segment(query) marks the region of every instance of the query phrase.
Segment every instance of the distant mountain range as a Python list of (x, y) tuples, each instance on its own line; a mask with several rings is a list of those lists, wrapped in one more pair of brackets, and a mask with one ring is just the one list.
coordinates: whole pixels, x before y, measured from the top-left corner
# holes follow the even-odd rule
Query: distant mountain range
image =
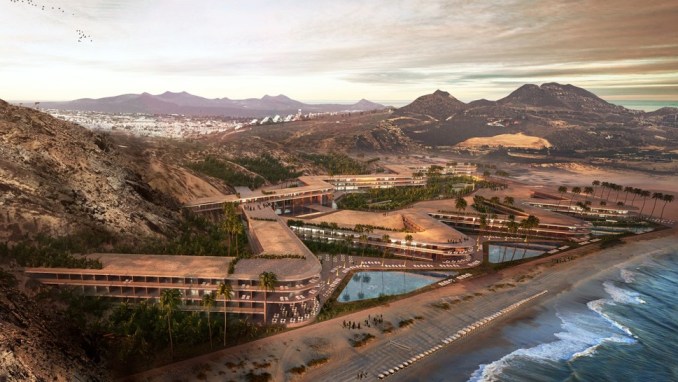
[(366, 111), (384, 109), (386, 106), (363, 99), (354, 104), (347, 105), (341, 104), (307, 104), (292, 99), (284, 95), (272, 96), (266, 95), (260, 99), (254, 98), (239, 100), (234, 100), (227, 98), (208, 99), (185, 92), (169, 92), (153, 95), (148, 93), (136, 94), (128, 94), (96, 99), (86, 98), (63, 102), (41, 102), (43, 108), (86, 111), (94, 111), (112, 113), (176, 114), (200, 116), (261, 117), (278, 114), (283, 115), (297, 113), (300, 108), (303, 113), (353, 111)]
[(498, 136), (508, 134), (522, 134), (542, 138), (561, 149), (574, 150), (584, 148), (594, 148), (603, 149), (617, 147), (663, 146), (677, 137), (676, 123), (678, 116), (678, 108), (663, 108), (649, 113), (612, 104), (584, 89), (569, 84), (545, 83), (541, 85), (530, 84), (522, 85), (507, 96), (496, 101), (482, 99), (466, 103), (458, 100), (447, 92), (439, 90), (417, 98), (412, 103), (395, 110), (390, 120), (392, 125), (401, 129), (405, 135), (414, 141), (427, 146), (452, 146), (472, 138)]
[(398, 109), (398, 114), (419, 114), (432, 117), (438, 120), (446, 119), (458, 112), (479, 108), (499, 107), (519, 109), (524, 108), (534, 109), (567, 110), (579, 112), (616, 113), (627, 113), (631, 111), (621, 106), (609, 103), (589, 91), (569, 84), (563, 85), (556, 83), (545, 83), (540, 86), (532, 84), (523, 85), (505, 97), (496, 101), (491, 101), (484, 99), (472, 101), (467, 104), (457, 99), (445, 91), (438, 90), (433, 93), (419, 97), (410, 104)]

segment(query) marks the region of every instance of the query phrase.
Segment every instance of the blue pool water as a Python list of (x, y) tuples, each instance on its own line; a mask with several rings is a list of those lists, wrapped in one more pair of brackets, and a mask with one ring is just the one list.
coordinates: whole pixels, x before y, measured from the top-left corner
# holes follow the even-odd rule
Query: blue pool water
[(341, 293), (339, 297), (339, 302), (348, 302), (376, 298), (382, 295), (395, 295), (407, 293), (434, 283), (443, 279), (448, 275), (442, 274), (425, 274), (406, 272), (390, 272), (368, 271), (355, 273), (347, 285)]
[(488, 259), (490, 263), (500, 263), (510, 261), (519, 260), (527, 258), (535, 257), (543, 254), (545, 252), (541, 250), (519, 248), (507, 246), (494, 245), (490, 245), (488, 249)]

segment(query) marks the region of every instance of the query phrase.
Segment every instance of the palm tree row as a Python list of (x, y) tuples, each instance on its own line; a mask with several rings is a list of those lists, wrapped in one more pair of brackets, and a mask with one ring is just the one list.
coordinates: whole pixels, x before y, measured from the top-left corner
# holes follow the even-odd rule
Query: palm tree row
[[(674, 195), (668, 194), (664, 194), (660, 192), (652, 192), (638, 188), (627, 186), (623, 186), (613, 183), (594, 180), (591, 185), (583, 188), (574, 186), (571, 190), (572, 194), (569, 201), (568, 210), (571, 205), (576, 195), (582, 193), (587, 195), (587, 202), (589, 196), (596, 197), (597, 189), (598, 186), (601, 192), (597, 197), (605, 200), (601, 200), (600, 204), (605, 205), (610, 201), (610, 197), (613, 191), (615, 192), (614, 201), (620, 206), (626, 205), (630, 194), (632, 196), (631, 205), (634, 205), (636, 198), (639, 197), (642, 199), (642, 203), (639, 214), (642, 217), (646, 203), (649, 198), (654, 199), (652, 209), (649, 216), (654, 218), (654, 213), (656, 209), (657, 201), (664, 201), (659, 218), (663, 219), (664, 210), (667, 204), (674, 201)], [(559, 186), (558, 191), (561, 197), (558, 202), (559, 206), (564, 194), (568, 192), (567, 186)], [(624, 193), (623, 201), (620, 200), (620, 192)]]

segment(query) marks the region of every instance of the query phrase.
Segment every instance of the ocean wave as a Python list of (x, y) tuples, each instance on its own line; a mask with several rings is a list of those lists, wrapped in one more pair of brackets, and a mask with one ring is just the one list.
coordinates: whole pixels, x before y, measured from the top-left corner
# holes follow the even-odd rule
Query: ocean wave
[(600, 299), (598, 300), (590, 301), (587, 305), (588, 308), (597, 313), (604, 319), (612, 325), (617, 328), (621, 330), (631, 337), (635, 337), (629, 328), (616, 321), (603, 311), (603, 306), (612, 302), (606, 299)]
[[(566, 376), (587, 376), (589, 380), (595, 380), (594, 375), (609, 380), (628, 379), (627, 371), (622, 368), (607, 368), (602, 364), (577, 361), (583, 357), (604, 361), (612, 359), (622, 362), (633, 362), (639, 376), (656, 376), (655, 380), (669, 380), (669, 376), (675, 376), (674, 369), (666, 368), (677, 355), (674, 348), (664, 339), (676, 332), (675, 320), (676, 290), (678, 283), (678, 251), (669, 256), (658, 258), (631, 271), (621, 270), (623, 282), (603, 281), (603, 286), (608, 295), (586, 303), (587, 309), (582, 310), (583, 306), (576, 304), (567, 304), (567, 310), (563, 313), (559, 310), (556, 314), (561, 321), (561, 328), (549, 344), (541, 344), (517, 350), (493, 362), (481, 365), (471, 375), (469, 381), (512, 381), (548, 379), (567, 380)], [(626, 344), (633, 344), (639, 341), (630, 328), (620, 322), (631, 324), (634, 331), (641, 335), (646, 346), (633, 348), (640, 351), (640, 356), (625, 350)], [(641, 306), (645, 298), (653, 309)]]
[(620, 274), (625, 283), (629, 284), (634, 282), (635, 281), (636, 273), (626, 269), (621, 269)]
[(606, 292), (610, 295), (615, 302), (625, 304), (634, 304), (645, 303), (645, 301), (640, 298), (640, 294), (637, 292), (628, 290), (614, 285), (614, 282), (608, 280), (603, 283), (604, 288)]
[(497, 381), (505, 370), (513, 366), (516, 361), (523, 360), (548, 364), (549, 362), (570, 361), (580, 357), (591, 355), (604, 343), (633, 343), (635, 340), (620, 333), (614, 329), (615, 327), (632, 337), (630, 330), (613, 321), (602, 312), (602, 307), (606, 300), (601, 300), (590, 301), (590, 313), (577, 313), (555, 314), (560, 318), (562, 331), (555, 333), (556, 341), (540, 344), (533, 347), (519, 349), (490, 364), (482, 364), (471, 376), (469, 381), (473, 382), (488, 381)]
[(633, 343), (636, 341), (631, 338), (624, 336), (618, 335), (614, 335), (603, 339), (598, 343), (580, 352), (575, 353), (570, 359), (571, 362), (576, 359), (581, 357), (585, 357), (594, 355), (598, 348), (606, 343)]

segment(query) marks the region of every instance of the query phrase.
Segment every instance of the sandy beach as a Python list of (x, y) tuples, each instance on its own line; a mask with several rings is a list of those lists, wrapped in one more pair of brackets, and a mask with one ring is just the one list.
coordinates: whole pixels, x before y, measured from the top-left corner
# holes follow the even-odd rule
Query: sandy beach
[[(442, 339), (480, 318), (493, 314), (515, 302), (545, 290), (549, 292), (513, 312), (493, 322), (464, 340), (447, 347), (445, 351), (462, 351), (470, 344), (494, 339), (484, 334), (526, 314), (534, 307), (544, 304), (562, 292), (577, 287), (580, 283), (629, 260), (640, 259), (654, 252), (667, 249), (678, 249), (678, 230), (672, 229), (625, 239), (627, 244), (604, 250), (585, 247), (556, 256), (537, 260), (498, 272), (453, 284), (378, 307), (354, 313), (238, 346), (176, 363), (135, 375), (131, 380), (148, 381), (189, 381), (199, 377), (206, 380), (242, 380), (247, 373), (253, 374), (270, 373), (275, 381), (298, 380), (320, 380), (353, 381), (363, 372), (366, 380), (375, 380), (385, 367), (399, 364), (412, 356), (441, 343)], [(423, 360), (388, 378), (390, 380), (409, 380), (425, 370), (427, 360)], [(364, 320), (382, 316), (385, 323), (392, 325), (392, 331), (383, 332), (384, 325), (365, 327)], [(375, 337), (362, 346), (353, 348), (350, 341), (367, 333)], [(341, 324), (345, 321), (362, 322), (362, 329), (347, 329)], [(570, 261), (555, 264), (552, 259), (583, 255), (588, 255)], [(294, 367), (305, 366), (301, 372), (290, 372)], [(411, 324), (401, 328), (399, 324), (411, 319)], [(315, 359), (319, 365), (307, 367)]]

